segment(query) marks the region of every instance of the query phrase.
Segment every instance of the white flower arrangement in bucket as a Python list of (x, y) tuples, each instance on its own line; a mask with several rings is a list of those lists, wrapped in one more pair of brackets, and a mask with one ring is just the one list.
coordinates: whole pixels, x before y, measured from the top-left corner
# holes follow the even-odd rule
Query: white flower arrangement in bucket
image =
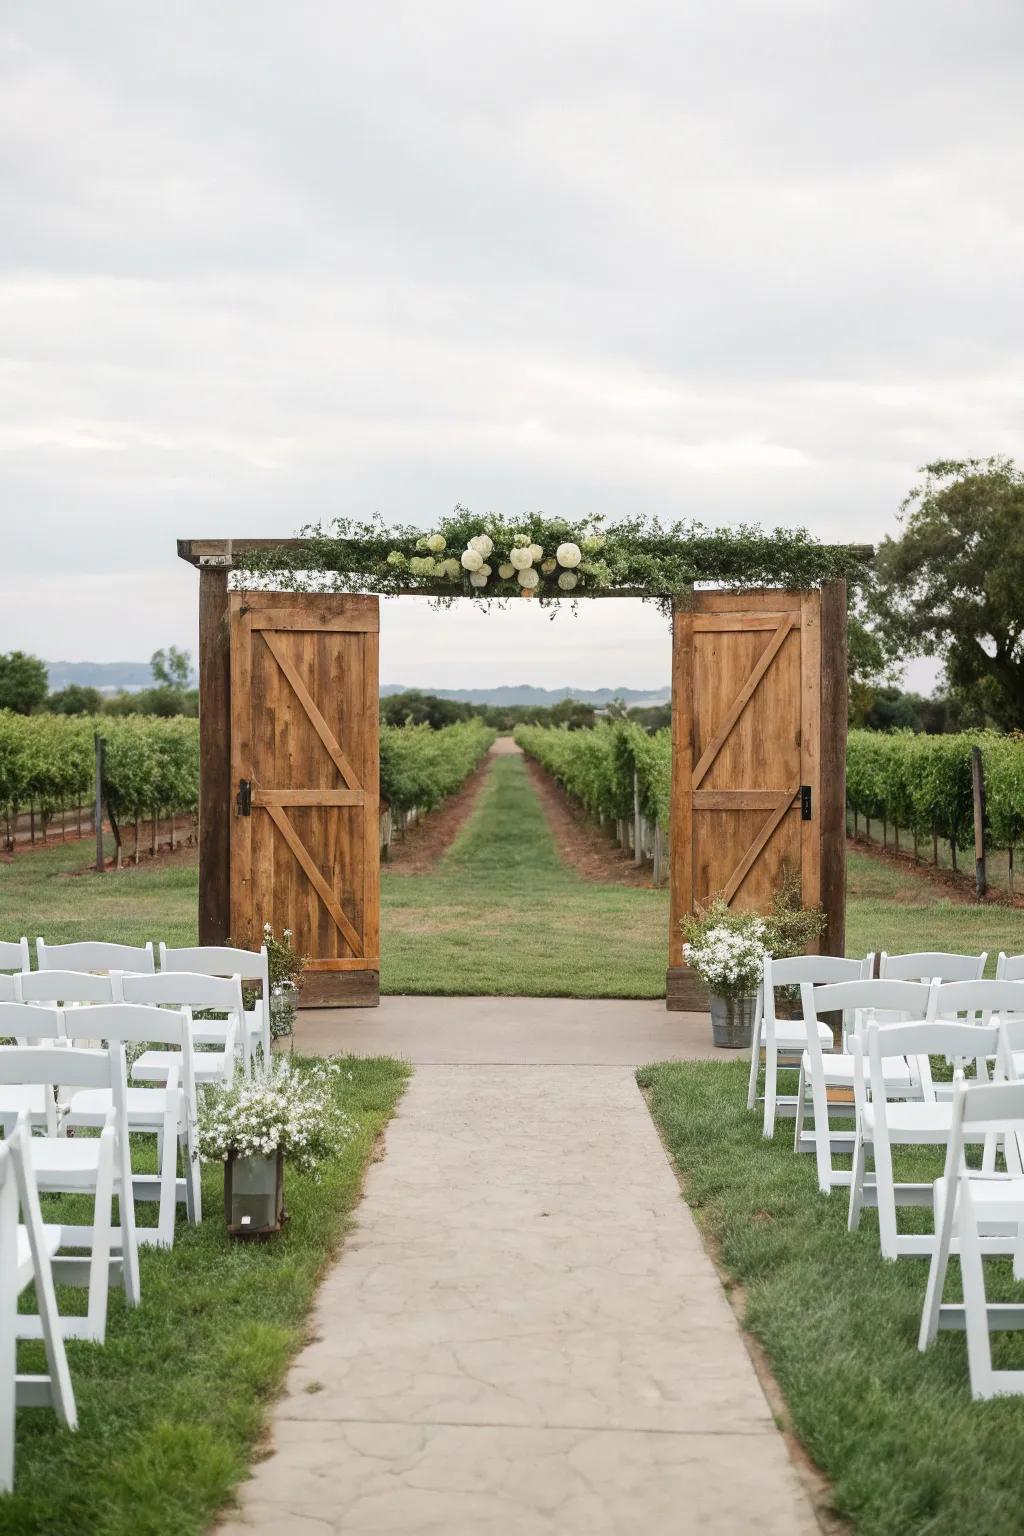
[(237, 1079), (230, 1088), (208, 1090), (199, 1111), (197, 1155), (205, 1160), (225, 1163), (225, 1213), (229, 1232), (235, 1236), (266, 1236), (279, 1230), (285, 1218), (283, 1202), (283, 1177), (286, 1158), (300, 1171), (314, 1170), (320, 1161), (336, 1152), (352, 1135), (354, 1127), (335, 1097), (335, 1079), (341, 1068), (338, 1063), (319, 1061), (301, 1066), (279, 1056), (258, 1064), (251, 1077)]
[(715, 903), (706, 913), (682, 920), (686, 941), (683, 946), (683, 959), (708, 987), (714, 1044), (724, 1048), (750, 1048), (758, 990), (762, 980), (764, 960), (769, 952), (767, 923), (755, 914), (729, 912), (723, 903)]

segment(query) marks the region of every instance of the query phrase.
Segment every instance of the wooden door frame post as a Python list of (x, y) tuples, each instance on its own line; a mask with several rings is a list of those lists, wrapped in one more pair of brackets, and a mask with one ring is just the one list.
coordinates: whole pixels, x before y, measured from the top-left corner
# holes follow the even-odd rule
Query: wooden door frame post
[(229, 560), (213, 558), (199, 560), (199, 667), (200, 769), (199, 808), (199, 944), (222, 945), (230, 935), (230, 820), (231, 812), (230, 749), (230, 640), (228, 624)]
[(821, 618), (820, 625), (821, 675), (820, 711), (821, 725), (820, 835), (821, 839), (821, 900), (828, 918), (821, 945), (822, 953), (841, 957), (845, 955), (845, 915), (847, 860), (846, 817), (846, 760), (848, 721), (848, 633), (847, 582), (837, 581), (821, 585)]

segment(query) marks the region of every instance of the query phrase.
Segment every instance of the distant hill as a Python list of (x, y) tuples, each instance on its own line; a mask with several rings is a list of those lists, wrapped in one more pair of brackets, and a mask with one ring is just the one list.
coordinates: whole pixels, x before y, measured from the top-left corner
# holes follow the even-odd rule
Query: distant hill
[[(624, 687), (592, 689), (565, 687), (551, 689), (525, 684), (485, 688), (474, 688), (449, 690), (424, 686), (414, 690), (438, 698), (460, 702), (501, 706), (529, 705), (534, 706), (550, 706), (569, 698), (600, 708), (619, 698), (632, 708), (667, 702), (671, 696), (671, 687), (641, 690)], [(385, 684), (380, 687), (381, 697), (411, 691), (409, 685)]]
[(96, 688), (106, 693), (122, 690), (132, 691), (153, 686), (153, 678), (150, 663), (129, 661), (102, 663), (85, 661), (81, 662), (56, 661), (46, 663), (50, 692), (58, 691), (72, 684)]

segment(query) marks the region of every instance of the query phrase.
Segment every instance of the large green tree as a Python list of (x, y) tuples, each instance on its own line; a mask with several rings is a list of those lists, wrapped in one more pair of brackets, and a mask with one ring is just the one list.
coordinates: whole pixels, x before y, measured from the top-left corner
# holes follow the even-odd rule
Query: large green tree
[(21, 714), (29, 714), (43, 703), (48, 693), (48, 676), (45, 662), (35, 656), (16, 650), (6, 654), (0, 654), (0, 708), (5, 708)]
[(1024, 728), (1024, 473), (1008, 458), (937, 462), (923, 468), (924, 481), (914, 488), (901, 506), (899, 536), (885, 539), (879, 548), (871, 607), (877, 629), (891, 656), (928, 655), (942, 659), (950, 691), (981, 706), (986, 716), (1003, 729)]

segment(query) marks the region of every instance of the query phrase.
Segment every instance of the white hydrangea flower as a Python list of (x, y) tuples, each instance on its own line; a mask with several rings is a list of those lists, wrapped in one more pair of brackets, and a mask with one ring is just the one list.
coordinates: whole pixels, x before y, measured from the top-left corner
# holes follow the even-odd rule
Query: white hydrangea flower
[(428, 537), (427, 544), (427, 548), (432, 552), (437, 553), (445, 549), (446, 545), (446, 540), (443, 535), (438, 534), (434, 534)]
[(503, 562), (498, 569), (498, 574), (501, 579), (507, 580), (514, 576), (515, 572), (515, 567), (509, 562)]
[(488, 563), (484, 563), (480, 569), (480, 574), (483, 574), (485, 577), (489, 577), (492, 573), (492, 566)]
[(528, 589), (534, 589), (538, 584), (540, 579), (537, 571), (531, 567), (519, 569), (518, 581), (521, 586)]
[(544, 553), (543, 548), (539, 543), (533, 543), (528, 546), (535, 564), (541, 561)]
[(468, 547), (475, 550), (485, 559), (493, 552), (493, 542), (489, 536), (485, 534), (480, 534), (470, 539)]
[(512, 539), (512, 547), (529, 547), (531, 543), (531, 537), (527, 534), (515, 534)]
[(557, 560), (553, 557), (548, 557), (541, 562), (541, 569), (544, 574), (549, 575), (555, 571), (557, 567)]
[(580, 564), (582, 556), (579, 546), (572, 542), (566, 542), (558, 546), (556, 553), (558, 564), (566, 568), (574, 568)]
[(460, 562), (454, 558), (449, 558), (443, 562), (442, 567), (443, 572), (449, 580), (456, 580), (460, 575), (461, 569)]
[(466, 571), (473, 572), (479, 571), (484, 562), (482, 554), (474, 548), (467, 548), (461, 556), (461, 565)]
[(564, 591), (572, 591), (577, 585), (578, 579), (575, 572), (566, 570), (562, 572), (558, 578), (558, 587)]
[(470, 583), (474, 588), (482, 588), (487, 586), (488, 576), (483, 569), (481, 570), (472, 572), (469, 577)]
[(530, 567), (533, 563), (532, 546), (515, 546), (510, 553), (510, 561), (515, 568), (521, 571)]

